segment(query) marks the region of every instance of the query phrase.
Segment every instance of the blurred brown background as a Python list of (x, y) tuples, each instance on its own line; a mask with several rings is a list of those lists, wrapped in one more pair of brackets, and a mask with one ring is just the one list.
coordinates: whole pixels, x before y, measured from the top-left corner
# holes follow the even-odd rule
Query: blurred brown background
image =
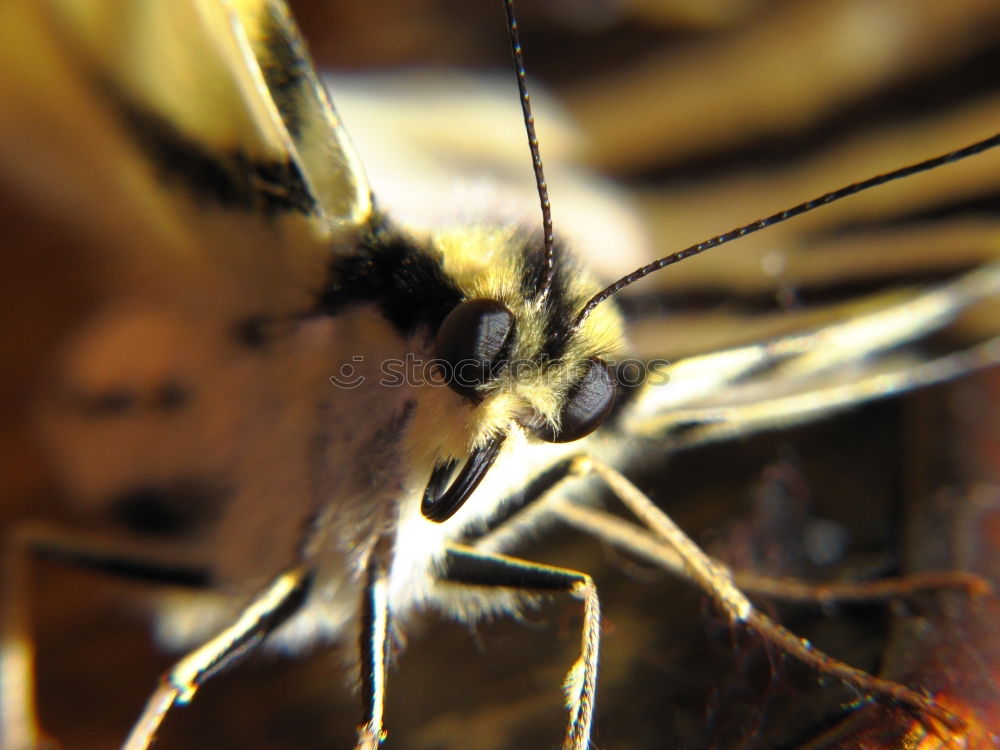
[[(580, 125), (586, 161), (627, 185), (659, 249), (676, 249), (849, 181), (956, 147), (988, 134), (1000, 123), (1000, 6), (987, 0), (780, 1), (776, 0), (536, 0), (519, 8), (530, 82), (548, 89)], [(643, 484), (696, 540), (735, 563), (824, 580), (893, 573), (915, 564), (911, 550), (933, 551), (937, 564), (992, 565), (992, 548), (969, 541), (969, 517), (987, 506), (970, 488), (996, 487), (995, 419), (987, 416), (997, 385), (985, 377), (868, 408), (821, 424), (671, 457), (668, 467), (642, 476)], [(637, 346), (675, 354), (758, 335), (835, 296), (962, 269), (997, 251), (1000, 159), (988, 155), (854, 200), (651, 279), (632, 298)], [(603, 597), (605, 636), (594, 743), (599, 748), (772, 748), (804, 745), (837, 723), (853, 695), (730, 631), (699, 594), (586, 539), (558, 530), (524, 547), (524, 556), (593, 572)], [(469, 628), (427, 617), (391, 676), (387, 719), (390, 749), (558, 747), (564, 719), (559, 686), (578, 642), (579, 606), (559, 599), (524, 618)], [(127, 603), (144, 588), (40, 562), (34, 579), (42, 722), (68, 748), (114, 748), (171, 658), (155, 649), (145, 624)], [(56, 228), (23, 207), (13, 190), (3, 200), (8, 238), (31, 238), (3, 257), (2, 494), (4, 519), (61, 513), (49, 500), (49, 478), (26, 423), (25, 406), (52, 350), (101, 295)], [(345, 688), (338, 653), (322, 650), (308, 659), (284, 660), (257, 654), (211, 682), (192, 705), (170, 716), (157, 748), (302, 748), (351, 746), (358, 702)], [(318, 64), (363, 72), (430, 65), (491, 72), (509, 65), (501, 3), (423, 0), (292, 3)], [(928, 652), (897, 637), (890, 607), (835, 607), (826, 612), (776, 607), (789, 628), (854, 665), (878, 671), (887, 642), (895, 647), (895, 674), (910, 674)], [(800, 540), (825, 528), (835, 544), (828, 566), (809, 559)], [(941, 347), (996, 328), (995, 309), (967, 319)], [(895, 607), (895, 613), (934, 627), (941, 597)], [(779, 250), (786, 262), (780, 274), (763, 274), (761, 259)], [(942, 626), (941, 648), (958, 637)], [(933, 499), (935, 522), (920, 514)]]

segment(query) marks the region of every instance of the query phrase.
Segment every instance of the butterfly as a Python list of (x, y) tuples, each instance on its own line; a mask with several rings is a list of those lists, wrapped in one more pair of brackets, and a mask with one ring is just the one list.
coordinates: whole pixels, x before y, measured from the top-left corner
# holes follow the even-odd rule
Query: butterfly
[[(444, 463), (424, 456), (422, 473), (391, 478), (395, 435), (413, 419), (405, 402), (381, 416), (385, 403), (362, 401), (362, 390), (328, 393), (330, 373), (350, 377), (356, 351), (371, 364), (397, 353), (383, 324), (352, 317), (351, 283), (330, 290), (330, 249), (348, 248), (347, 258), (360, 257), (355, 229), (372, 215), (365, 183), (338, 121), (331, 121), (323, 95), (292, 61), (301, 60), (294, 32), (254, 33), (285, 17), (278, 4), (191, 3), (178, 11), (98, 6), (96, 11), (53, 2), (44, 19), (7, 28), (45, 29), (63, 52), (49, 56), (31, 36), (11, 41), (10, 49), (28, 49), (46, 65), (69, 64), (51, 78), (7, 76), (32, 107), (10, 111), (24, 119), (4, 123), (21, 148), (9, 148), (7, 169), (29, 207), (41, 183), (46, 216), (70, 214), (74, 231), (61, 274), (95, 274), (92, 291), (67, 283), (82, 299), (82, 323), (57, 327), (53, 374), (34, 420), (60, 491), (81, 516), (109, 517), (143, 541), (115, 560), (170, 560), (176, 574), (210, 568), (232, 597), (222, 605), (185, 598), (157, 612), (161, 639), (179, 644), (217, 626), (281, 567), (305, 527), (330, 530), (352, 528), (351, 519), (303, 516), (292, 499), (317, 494), (361, 495), (338, 482), (421, 483), (438, 474), (444, 499), (465, 456), (455, 448)], [(722, 403), (694, 403), (702, 412), (666, 409), (653, 389), (632, 400), (626, 435), (697, 444), (739, 423), (732, 386), (741, 379), (749, 396), (799, 390), (813, 376), (830, 388), (841, 383), (837, 370), (825, 369), (816, 352), (869, 376), (880, 367), (907, 371), (922, 360), (880, 360), (884, 340), (872, 342), (873, 357), (860, 358), (854, 331), (873, 332), (896, 344), (923, 330), (897, 325), (884, 334), (861, 311), (866, 305), (827, 311), (828, 321), (858, 320), (856, 328), (798, 321), (793, 330), (824, 330), (831, 346), (819, 351), (811, 338), (782, 338), (794, 353), (779, 364), (767, 360), (758, 383), (735, 356), (762, 356), (759, 341), (779, 334), (750, 333), (751, 345), (714, 359), (677, 361), (668, 382), (730, 387)], [(336, 592), (362, 565), (339, 562), (320, 575), (337, 606), (319, 616), (289, 620), (281, 642), (306, 643), (355, 629), (357, 598)], [(475, 496), (497, 496), (489, 484), (497, 474), (519, 487), (540, 470), (505, 471), (502, 457)], [(415, 516), (416, 559), (444, 543), (428, 522)], [(907, 301), (934, 299), (915, 293), (889, 299), (888, 308), (915, 318), (925, 307), (905, 308)], [(417, 576), (401, 585), (406, 599), (419, 601), (426, 567), (416, 563)], [(39, 99), (32, 84), (67, 77), (76, 82)], [(592, 449), (611, 460), (619, 443), (597, 432)], [(550, 466), (563, 449), (530, 444), (541, 466)], [(460, 605), (475, 610), (510, 606), (491, 597), (474, 598)], [(811, 416), (836, 405), (827, 391), (823, 395), (808, 408)], [(176, 29), (194, 48), (165, 43), (163, 29)], [(364, 268), (349, 279), (359, 288), (373, 275)], [(649, 445), (629, 446), (636, 459), (650, 455)], [(421, 440), (446, 428), (424, 423)], [(960, 288), (990, 283), (987, 271)], [(337, 458), (304, 468), (318, 454)], [(364, 292), (381, 300), (387, 285)], [(315, 425), (352, 425), (342, 433)], [(335, 516), (356, 504), (333, 504)], [(433, 280), (419, 277), (422, 297)], [(74, 130), (67, 130), (65, 112), (73, 112)], [(761, 426), (747, 419), (747, 433)]]

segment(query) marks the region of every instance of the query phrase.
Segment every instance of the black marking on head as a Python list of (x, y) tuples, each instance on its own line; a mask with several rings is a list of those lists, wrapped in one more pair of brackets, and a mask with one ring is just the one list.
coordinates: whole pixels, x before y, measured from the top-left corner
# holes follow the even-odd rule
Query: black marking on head
[(316, 204), (297, 165), (289, 159), (282, 161), (265, 161), (255, 159), (240, 149), (214, 150), (194, 140), (160, 115), (143, 108), (109, 85), (104, 85), (134, 140), (154, 165), (163, 183), (179, 185), (202, 201), (211, 201), (223, 207), (270, 215), (288, 212), (295, 212), (307, 215), (314, 212)]
[[(546, 342), (541, 354), (550, 361), (558, 360), (564, 352), (571, 332), (576, 313), (585, 300), (568, 299), (567, 290), (569, 288), (568, 279), (579, 271), (572, 257), (558, 245), (554, 257), (554, 265), (548, 291), (544, 301), (543, 315), (545, 316)], [(524, 245), (521, 283), (521, 291), (527, 299), (536, 299), (539, 293), (539, 285), (545, 273), (546, 258), (543, 245), (532, 242)]]
[[(536, 299), (540, 291), (539, 286), (546, 270), (546, 260), (543, 246), (525, 242), (524, 246), (520, 286), (521, 294), (527, 299), (532, 300)], [(558, 253), (556, 257), (561, 257), (564, 253)]]
[(198, 532), (218, 516), (222, 502), (229, 493), (202, 480), (189, 479), (160, 484), (137, 485), (117, 496), (110, 505), (111, 517), (131, 532), (141, 535), (172, 538), (181, 538)]
[(462, 292), (444, 272), (439, 257), (409, 239), (388, 230), (376, 230), (363, 239), (359, 252), (351, 256), (335, 258), (331, 266), (329, 280), (319, 299), (319, 308), (324, 313), (333, 314), (354, 304), (372, 303), (378, 306), (388, 321), (403, 335), (410, 335), (423, 326), (435, 333), (449, 312), (462, 301)]
[[(540, 293), (539, 287), (546, 272), (546, 258), (544, 246), (536, 241), (524, 242), (522, 265), (521, 292), (527, 300), (537, 299)], [(557, 306), (560, 300), (566, 300), (567, 279), (579, 270), (571, 255), (567, 253), (561, 244), (557, 243), (553, 260), (553, 274), (547, 294), (547, 301), (550, 307)]]

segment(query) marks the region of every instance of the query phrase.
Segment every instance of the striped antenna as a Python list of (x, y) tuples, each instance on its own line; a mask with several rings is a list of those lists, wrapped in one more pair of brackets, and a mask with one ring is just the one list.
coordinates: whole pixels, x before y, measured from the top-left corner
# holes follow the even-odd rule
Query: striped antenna
[(846, 186), (767, 217), (729, 231), (654, 261), (621, 278), (592, 297), (579, 312), (570, 330), (577, 330), (597, 306), (622, 289), (652, 273), (680, 261), (805, 213), (876, 186), (963, 159), (1000, 145), (1000, 132), (992, 136), (960, 149)]
[(526, 83), (526, 75), (522, 50), (518, 32), (518, 25), (513, 6), (513, 0), (505, 0), (504, 5), (522, 110), (524, 123), (532, 159), (535, 178), (542, 213), (544, 252), (544, 270), (539, 284), (538, 293), (540, 298), (545, 296), (551, 287), (554, 271), (554, 237), (550, 203), (546, 181)]

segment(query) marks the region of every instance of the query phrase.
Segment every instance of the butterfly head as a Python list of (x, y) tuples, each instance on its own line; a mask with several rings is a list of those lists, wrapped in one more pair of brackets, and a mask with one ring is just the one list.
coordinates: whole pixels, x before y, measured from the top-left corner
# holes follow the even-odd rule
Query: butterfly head
[(446, 314), (433, 340), (433, 372), (452, 398), (459, 398), (466, 408), (464, 450), (437, 457), (422, 502), (423, 516), (437, 523), (448, 519), (463, 505), (499, 455), (504, 443), (514, 430), (532, 440), (553, 443), (574, 442), (597, 429), (613, 407), (616, 385), (612, 368), (606, 359), (623, 340), (623, 323), (613, 305), (604, 305), (579, 326), (573, 325), (578, 312), (598, 287), (564, 252), (558, 253), (547, 288), (538, 281), (545, 275), (545, 249), (516, 231), (486, 229), (473, 234), (440, 235), (436, 241), (447, 272), (461, 290), (463, 299)]

